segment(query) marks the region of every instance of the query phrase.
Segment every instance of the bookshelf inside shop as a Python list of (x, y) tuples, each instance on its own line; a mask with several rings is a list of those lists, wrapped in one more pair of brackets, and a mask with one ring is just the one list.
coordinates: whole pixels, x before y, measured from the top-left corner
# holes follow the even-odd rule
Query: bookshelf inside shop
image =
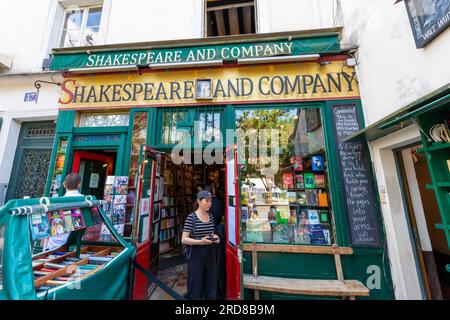
[(161, 212), (160, 255), (172, 249), (181, 245), (181, 239), (184, 223), (187, 215), (193, 211), (195, 202), (195, 198), (199, 187), (203, 188), (208, 185), (217, 185), (224, 181), (219, 179), (220, 167), (214, 166), (193, 165), (187, 164), (175, 165), (170, 156), (166, 154), (162, 158), (162, 172), (161, 174), (164, 178), (163, 198)]
[(450, 142), (439, 136), (438, 132), (445, 130), (450, 133), (450, 113), (447, 108), (443, 110), (439, 109), (433, 112), (429, 112), (419, 116), (419, 123), (421, 127), (422, 148), (417, 151), (425, 154), (432, 183), (424, 187), (431, 189), (435, 192), (437, 202), (439, 209), (441, 222), (434, 225), (437, 231), (444, 234), (447, 241), (447, 245), (450, 250)]

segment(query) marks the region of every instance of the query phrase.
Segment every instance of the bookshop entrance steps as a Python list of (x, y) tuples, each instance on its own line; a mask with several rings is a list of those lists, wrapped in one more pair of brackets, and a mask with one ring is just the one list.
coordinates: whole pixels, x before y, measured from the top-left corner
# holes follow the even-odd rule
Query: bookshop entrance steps
[[(347, 297), (353, 300), (358, 296), (369, 296), (370, 290), (358, 280), (344, 280), (342, 265), (340, 255), (348, 255), (353, 254), (353, 249), (348, 247), (328, 246), (301, 246), (279, 245), (248, 243), (244, 245), (243, 250), (252, 253), (252, 266), (253, 274), (244, 274), (244, 288), (255, 290), (255, 300), (259, 300), (259, 295), (260, 291), (267, 291), (301, 295), (330, 296)], [(322, 280), (300, 279), (287, 278), (263, 276), (258, 275), (258, 267), (257, 256), (258, 252), (283, 252), (297, 254), (303, 253), (308, 254), (333, 254), (338, 280)]]

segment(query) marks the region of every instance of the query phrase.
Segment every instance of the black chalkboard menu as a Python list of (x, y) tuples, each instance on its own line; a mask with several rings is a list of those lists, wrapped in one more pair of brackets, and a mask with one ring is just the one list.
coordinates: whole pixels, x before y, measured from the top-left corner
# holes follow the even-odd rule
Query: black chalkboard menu
[(353, 134), (361, 128), (357, 106), (356, 104), (341, 104), (332, 106), (332, 117), (337, 146), (337, 158), (340, 164), (340, 173), (342, 184), (345, 188), (345, 201), (348, 220), (351, 236), (351, 244), (358, 246), (379, 246), (379, 235), (376, 217), (377, 211), (375, 206), (374, 191), (374, 183), (369, 170), (368, 164), (367, 149), (363, 142), (342, 142), (345, 138)]

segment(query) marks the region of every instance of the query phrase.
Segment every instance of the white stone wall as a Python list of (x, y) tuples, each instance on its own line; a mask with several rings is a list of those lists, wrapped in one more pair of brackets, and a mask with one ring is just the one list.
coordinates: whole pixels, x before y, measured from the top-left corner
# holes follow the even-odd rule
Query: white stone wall
[(359, 46), (357, 56), (358, 60), (357, 71), (364, 110), (366, 114), (366, 122), (367, 126), (377, 121), (399, 109), (450, 82), (450, 73), (447, 66), (447, 60), (450, 53), (450, 27), (432, 41), (423, 49), (416, 49), (412, 32), (404, 2), (393, 5), (395, 1), (389, 0), (341, 0), (344, 26), (343, 43)]
[[(370, 125), (450, 82), (450, 73), (447, 66), (447, 60), (450, 53), (450, 27), (421, 49), (416, 48), (406, 8), (403, 2), (396, 4), (391, 0), (341, 0), (344, 29), (342, 43), (358, 46), (356, 57), (358, 62), (357, 71), (366, 126)], [(396, 299), (422, 299), (420, 281), (415, 254), (411, 244), (415, 240), (410, 237), (405, 208), (402, 200), (403, 192), (400, 188), (398, 170), (394, 155), (394, 149), (404, 147), (421, 139), (417, 126), (411, 126), (370, 143), (371, 154), (380, 193), (385, 194), (386, 202), (381, 204), (385, 225)], [(430, 250), (429, 238), (422, 212), (418, 207), (422, 205), (420, 199), (414, 199), (415, 212), (423, 250)], [(415, 172), (406, 158), (406, 173), (410, 182), (415, 180)], [(413, 183), (409, 186), (411, 194), (418, 196), (418, 185)]]

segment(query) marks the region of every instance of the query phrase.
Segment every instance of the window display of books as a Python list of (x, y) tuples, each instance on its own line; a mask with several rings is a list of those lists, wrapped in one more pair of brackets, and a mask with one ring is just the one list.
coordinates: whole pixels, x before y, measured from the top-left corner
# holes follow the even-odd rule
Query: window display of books
[(32, 257), (32, 263), (34, 278), (34, 285), (37, 293), (45, 292), (50, 289), (77, 281), (90, 276), (105, 266), (110, 261), (114, 259), (123, 249), (119, 247), (95, 246), (82, 246), (80, 250), (80, 254), (77, 258), (76, 251), (76, 247), (58, 249), (62, 251), (49, 251)]
[(241, 201), (242, 212), (247, 213), (243, 219), (244, 233), (244, 241), (251, 242), (262, 242), (288, 244), (331, 245), (333, 241), (333, 228), (330, 215), (328, 193), (325, 156), (321, 154), (314, 154), (304, 158), (295, 155), (291, 160), (292, 166), (284, 168), (273, 181), (277, 181), (271, 191), (257, 188), (244, 189), (241, 196), (246, 198)]

